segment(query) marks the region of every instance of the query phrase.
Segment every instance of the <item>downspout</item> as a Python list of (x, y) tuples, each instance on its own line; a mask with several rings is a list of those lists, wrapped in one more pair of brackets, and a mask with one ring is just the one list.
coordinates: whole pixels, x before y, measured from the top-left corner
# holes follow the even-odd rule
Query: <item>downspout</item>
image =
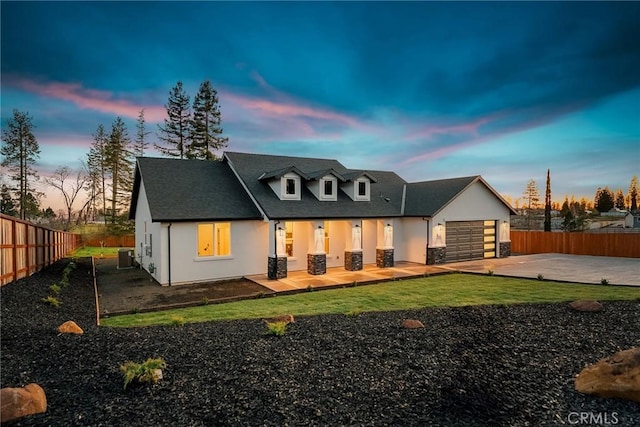
[(168, 228), (168, 237), (167, 241), (168, 247), (168, 286), (171, 286), (171, 234), (170, 230), (171, 230), (172, 223), (169, 223)]
[(426, 234), (427, 240), (426, 245), (425, 260), (425, 264), (428, 265), (429, 257), (429, 252), (428, 254), (430, 239), (430, 222), (429, 218), (422, 217), (422, 220), (427, 222), (427, 236)]
[(274, 247), (275, 275), (276, 281), (278, 277), (278, 268), (277, 239), (277, 225), (280, 224), (280, 220), (274, 220)]

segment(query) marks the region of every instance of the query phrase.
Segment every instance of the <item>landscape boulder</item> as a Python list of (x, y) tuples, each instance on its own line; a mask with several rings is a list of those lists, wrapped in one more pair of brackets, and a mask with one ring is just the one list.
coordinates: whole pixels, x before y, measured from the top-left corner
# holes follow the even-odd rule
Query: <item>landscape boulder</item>
[(424, 324), (419, 320), (415, 319), (407, 319), (403, 321), (402, 327), (406, 329), (411, 329), (424, 328)]
[(577, 311), (586, 312), (599, 312), (603, 310), (603, 306), (600, 302), (593, 300), (577, 300), (570, 303), (569, 306), (573, 309)]
[(58, 327), (58, 331), (61, 333), (78, 334), (83, 334), (83, 330), (73, 321), (67, 321)]
[(26, 416), (45, 412), (47, 408), (47, 400), (44, 390), (38, 384), (32, 383), (22, 388), (2, 388), (0, 391), (0, 423), (4, 423), (12, 420)]
[(640, 403), (640, 348), (633, 348), (626, 350), (620, 351), (609, 357), (601, 359), (598, 363), (588, 366), (579, 373), (575, 380), (575, 388), (578, 392), (606, 398), (617, 398), (629, 400)]
[(266, 319), (263, 319), (265, 323), (272, 323), (283, 322), (287, 324), (294, 323), (295, 323), (294, 316), (291, 314), (287, 314), (285, 315), (281, 315)]

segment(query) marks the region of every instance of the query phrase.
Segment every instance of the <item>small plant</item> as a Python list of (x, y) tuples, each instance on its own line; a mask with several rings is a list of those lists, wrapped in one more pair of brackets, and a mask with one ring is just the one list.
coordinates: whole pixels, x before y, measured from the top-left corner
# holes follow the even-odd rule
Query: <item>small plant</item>
[(65, 287), (69, 285), (69, 279), (67, 275), (63, 275), (63, 276), (59, 283), (60, 287), (64, 288)]
[(603, 285), (609, 285), (609, 281), (605, 278), (602, 278), (600, 282), (602, 286)]
[(202, 298), (201, 303), (203, 305), (207, 305), (209, 304), (209, 300), (206, 296)]
[(184, 326), (185, 321), (184, 317), (180, 316), (172, 316), (171, 319), (171, 324), (175, 326), (180, 326), (178, 327)]
[(257, 293), (256, 298), (261, 299), (259, 298), (264, 298), (265, 296), (265, 292), (261, 291)]
[(54, 294), (57, 295), (60, 293), (61, 289), (61, 287), (60, 286), (56, 284), (51, 284), (53, 285), (49, 286), (50, 291)]
[(346, 312), (345, 311), (345, 316), (350, 317), (355, 317), (361, 314), (362, 312), (363, 311), (359, 308), (355, 308), (351, 310)]
[(286, 332), (287, 322), (283, 321), (279, 321), (275, 322), (266, 322), (267, 329), (267, 333), (271, 335), (278, 336), (283, 336)]
[(139, 307), (136, 306), (132, 308), (131, 311), (133, 314), (137, 314), (141, 312), (140, 311)]
[(543, 281), (544, 280), (544, 276), (542, 274), (538, 274), (537, 277), (537, 278), (539, 281)]
[(351, 287), (356, 287), (358, 286), (358, 282), (357, 281), (353, 281), (351, 285)]
[(161, 358), (156, 358), (154, 359), (150, 358), (142, 363), (137, 363), (129, 361), (119, 367), (124, 377), (124, 389), (133, 382), (140, 384), (147, 382), (155, 383), (162, 378), (162, 369), (166, 368), (166, 362)]
[(61, 304), (60, 300), (57, 298), (53, 296), (49, 296), (45, 298), (40, 299), (42, 300), (41, 301), (53, 307), (54, 307), (58, 308)]
[(487, 275), (492, 276), (494, 275), (494, 271), (490, 269), (488, 270), (487, 271)]
[(311, 292), (313, 291), (313, 287), (310, 285), (308, 285), (306, 289), (308, 291), (306, 292)]

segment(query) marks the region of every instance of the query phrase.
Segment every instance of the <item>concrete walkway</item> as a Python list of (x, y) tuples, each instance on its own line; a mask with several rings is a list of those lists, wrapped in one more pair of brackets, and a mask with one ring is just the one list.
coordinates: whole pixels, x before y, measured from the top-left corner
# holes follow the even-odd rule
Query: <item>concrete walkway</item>
[(606, 279), (610, 285), (640, 286), (640, 258), (606, 257), (548, 253), (543, 254), (524, 255), (498, 259), (490, 259), (448, 264), (443, 267), (453, 270), (478, 273), (485, 273), (491, 269), (495, 275), (529, 278), (537, 278), (540, 273), (545, 279), (590, 284), (600, 284), (602, 279)]
[(276, 280), (269, 280), (265, 274), (249, 276), (247, 278), (277, 293), (297, 292), (313, 288), (343, 287), (357, 282), (358, 284), (379, 282), (403, 278), (419, 277), (456, 271), (472, 273), (487, 273), (490, 269), (495, 275), (536, 279), (541, 274), (545, 279), (578, 283), (599, 284), (605, 279), (612, 285), (640, 286), (640, 258), (602, 257), (556, 254), (546, 254), (524, 255), (498, 259), (490, 259), (431, 266), (407, 262), (397, 262), (393, 268), (378, 268), (374, 265), (365, 265), (362, 271), (355, 272), (345, 271), (342, 267), (328, 268), (326, 274), (314, 276), (304, 271), (289, 272), (287, 278)]

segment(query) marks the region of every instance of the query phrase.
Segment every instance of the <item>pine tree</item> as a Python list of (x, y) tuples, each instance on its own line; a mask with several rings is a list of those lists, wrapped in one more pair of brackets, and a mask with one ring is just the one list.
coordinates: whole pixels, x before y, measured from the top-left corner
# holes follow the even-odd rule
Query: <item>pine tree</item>
[(111, 196), (110, 200), (111, 206), (111, 222), (115, 224), (115, 218), (117, 214), (119, 206), (127, 206), (131, 195), (133, 177), (130, 144), (131, 144), (126, 127), (120, 116), (113, 122), (106, 149), (106, 164), (111, 180)]
[(595, 209), (599, 212), (607, 212), (614, 207), (614, 195), (608, 187), (602, 188), (598, 187), (594, 200), (594, 205)]
[(193, 158), (211, 160), (215, 160), (217, 157), (214, 152), (227, 146), (228, 138), (221, 136), (223, 132), (221, 125), (221, 113), (218, 99), (217, 92), (212, 86), (209, 79), (200, 85), (199, 90), (194, 99), (193, 108), (193, 117), (191, 131), (191, 141), (190, 152)]
[(141, 109), (136, 124), (136, 138), (135, 142), (133, 146), (133, 153), (135, 157), (143, 157), (146, 149), (149, 145), (145, 137), (152, 132), (146, 130), (145, 124), (144, 109)]
[[(39, 144), (33, 133), (34, 126), (32, 122), (32, 117), (27, 113), (14, 109), (12, 118), (8, 120), (6, 129), (2, 130), (2, 140), (4, 144), (0, 149), (0, 153), (3, 157), (1, 165), (6, 167), (13, 174), (10, 178), (17, 183), (17, 188), (14, 190), (19, 207), (19, 218), (27, 219), (27, 212), (32, 210), (33, 201), (37, 201), (38, 195), (31, 186), (31, 177), (36, 182), (38, 178), (34, 166), (40, 154)], [(27, 195), (32, 195), (32, 201)]]
[(11, 194), (9, 187), (3, 184), (0, 188), (0, 213), (11, 216), (17, 216), (19, 213), (13, 200)]
[(638, 180), (638, 176), (634, 175), (631, 180), (631, 182), (628, 190), (629, 206), (631, 212), (635, 213), (638, 209), (638, 186), (639, 188)]
[[(107, 224), (106, 209), (106, 186), (105, 186), (107, 171), (107, 151), (108, 137), (105, 132), (104, 126), (101, 123), (97, 128), (96, 132), (93, 136), (94, 140), (87, 156), (87, 167), (91, 176), (95, 176), (96, 180), (94, 181), (95, 187), (94, 201), (101, 195), (104, 220), (105, 225)], [(95, 213), (96, 209), (95, 204), (93, 208)]]
[(160, 145), (156, 144), (156, 148), (163, 154), (171, 157), (188, 158), (192, 155), (188, 152), (189, 146), (189, 141), (191, 117), (190, 106), (190, 98), (184, 90), (182, 82), (178, 81), (176, 85), (170, 93), (168, 102), (165, 106), (167, 110), (168, 118), (164, 118), (164, 126), (158, 126), (161, 133), (158, 137), (165, 145)]
[(615, 207), (619, 209), (624, 210), (625, 208), (625, 199), (623, 191), (619, 188), (616, 192), (615, 197)]
[(550, 171), (548, 168), (546, 181), (545, 204), (545, 212), (544, 227), (544, 231), (551, 231), (551, 186), (550, 175)]

